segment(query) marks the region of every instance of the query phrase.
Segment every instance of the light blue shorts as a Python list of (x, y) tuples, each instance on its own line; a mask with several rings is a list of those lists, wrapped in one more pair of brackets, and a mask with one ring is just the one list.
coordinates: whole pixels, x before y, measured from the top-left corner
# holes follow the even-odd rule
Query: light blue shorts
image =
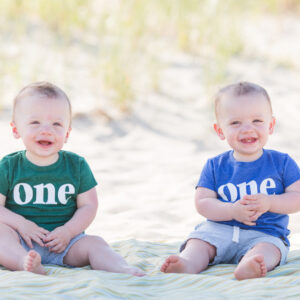
[(38, 244), (36, 242), (32, 241), (33, 248), (30, 248), (26, 243), (23, 238), (19, 235), (20, 240), (21, 244), (26, 251), (33, 250), (37, 252), (41, 255), (42, 263), (43, 264), (60, 265), (58, 266), (72, 267), (68, 265), (63, 263), (63, 260), (65, 256), (73, 244), (77, 242), (80, 239), (86, 235), (84, 233), (80, 233), (72, 239), (71, 238), (70, 242), (66, 248), (63, 252), (59, 253), (50, 252), (48, 247), (42, 247)]
[(180, 246), (180, 252), (185, 248), (186, 244), (189, 239), (200, 239), (216, 247), (216, 255), (214, 259), (209, 265), (212, 265), (224, 263), (233, 264), (238, 264), (239, 262), (246, 253), (257, 244), (262, 243), (270, 243), (276, 246), (281, 251), (281, 256), (280, 265), (285, 263), (289, 249), (280, 238), (254, 230), (245, 230), (235, 226), (227, 225), (209, 221), (205, 221), (195, 227), (195, 230), (191, 233), (186, 241)]

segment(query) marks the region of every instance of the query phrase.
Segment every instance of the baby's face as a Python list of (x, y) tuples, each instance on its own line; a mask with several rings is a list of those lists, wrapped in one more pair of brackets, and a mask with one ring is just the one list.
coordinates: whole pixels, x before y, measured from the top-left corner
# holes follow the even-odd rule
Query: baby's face
[(218, 107), (218, 111), (217, 122), (214, 126), (217, 133), (221, 139), (226, 139), (228, 143), (234, 151), (234, 157), (239, 161), (253, 161), (257, 159), (262, 155), (264, 147), (268, 139), (269, 134), (272, 134), (275, 123), (275, 120), (272, 116), (271, 108), (269, 102), (263, 95), (254, 94), (235, 97), (231, 95), (224, 95), (220, 100)]
[(26, 157), (33, 163), (40, 165), (48, 165), (54, 163), (58, 158), (58, 151), (61, 150), (69, 135), (71, 129), (70, 124), (71, 119), (68, 102), (64, 99), (46, 98), (41, 98), (37, 96), (22, 99), (17, 103), (15, 111), (14, 122), (11, 123), (13, 129), (13, 133), (16, 138), (21, 138), (26, 148)]

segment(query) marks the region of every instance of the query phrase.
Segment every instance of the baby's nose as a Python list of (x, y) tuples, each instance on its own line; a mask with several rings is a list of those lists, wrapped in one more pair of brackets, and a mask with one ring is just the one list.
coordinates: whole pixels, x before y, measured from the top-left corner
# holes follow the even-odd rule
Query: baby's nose
[(50, 125), (44, 124), (46, 125), (42, 125), (41, 128), (41, 132), (40, 130), (41, 134), (52, 134), (52, 129)]
[(253, 128), (252, 124), (246, 123), (247, 124), (243, 124), (242, 129), (244, 131), (249, 131), (253, 130)]

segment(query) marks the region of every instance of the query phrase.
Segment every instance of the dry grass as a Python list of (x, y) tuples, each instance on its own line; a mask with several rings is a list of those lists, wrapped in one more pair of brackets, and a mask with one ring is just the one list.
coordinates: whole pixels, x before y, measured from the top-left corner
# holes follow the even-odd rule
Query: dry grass
[[(300, 1), (292, 0), (235, 1), (201, 0), (150, 0), (103, 1), (87, 0), (25, 0), (2, 0), (0, 4), (0, 12), (2, 44), (0, 57), (3, 64), (0, 75), (3, 84), (0, 88), (2, 95), (7, 84), (18, 87), (21, 83), (37, 80), (42, 77), (61, 83), (66, 86), (80, 86), (81, 74), (76, 81), (71, 74), (75, 74), (81, 68), (84, 78), (101, 88), (101, 95), (109, 99), (122, 109), (127, 109), (136, 97), (139, 90), (159, 90), (160, 71), (165, 68), (165, 57), (174, 53), (187, 53), (201, 59), (207, 85), (223, 80), (226, 76), (226, 67), (229, 59), (242, 53), (245, 45), (240, 35), (239, 26), (251, 15), (261, 16), (266, 13), (279, 14), (299, 11)], [(39, 44), (45, 46), (52, 55), (53, 64), (44, 62), (44, 53), (39, 52)], [(32, 43), (38, 46), (30, 49)]]

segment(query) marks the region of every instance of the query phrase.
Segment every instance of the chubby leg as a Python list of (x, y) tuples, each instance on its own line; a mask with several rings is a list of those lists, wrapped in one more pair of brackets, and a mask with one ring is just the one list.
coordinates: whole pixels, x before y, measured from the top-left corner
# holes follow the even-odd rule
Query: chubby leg
[(185, 249), (178, 255), (172, 255), (167, 258), (164, 263), (161, 267), (160, 271), (167, 273), (184, 273), (195, 274), (200, 272), (206, 269), (210, 261), (212, 261), (216, 254), (216, 250), (214, 246), (204, 241), (197, 239), (190, 239), (187, 243)]
[(72, 246), (64, 258), (64, 263), (65, 263), (71, 266), (80, 267), (90, 265), (92, 269), (118, 273), (126, 273), (131, 274), (137, 276), (144, 276), (145, 274), (141, 269), (128, 265), (126, 261), (118, 254), (112, 250), (112, 249), (101, 237), (88, 235), (75, 242)]
[(279, 263), (281, 258), (281, 253), (279, 249), (274, 245), (270, 243), (259, 243), (246, 253), (239, 263), (234, 273), (236, 279), (240, 280), (253, 278), (257, 278), (266, 276), (267, 272), (274, 269)]
[(33, 250), (31, 250), (28, 252), (21, 246), (18, 234), (10, 227), (4, 224), (0, 224), (0, 264), (6, 268), (13, 271), (22, 270), (28, 271), (39, 274), (46, 274), (45, 270), (41, 264), (41, 258), (39, 254)]

